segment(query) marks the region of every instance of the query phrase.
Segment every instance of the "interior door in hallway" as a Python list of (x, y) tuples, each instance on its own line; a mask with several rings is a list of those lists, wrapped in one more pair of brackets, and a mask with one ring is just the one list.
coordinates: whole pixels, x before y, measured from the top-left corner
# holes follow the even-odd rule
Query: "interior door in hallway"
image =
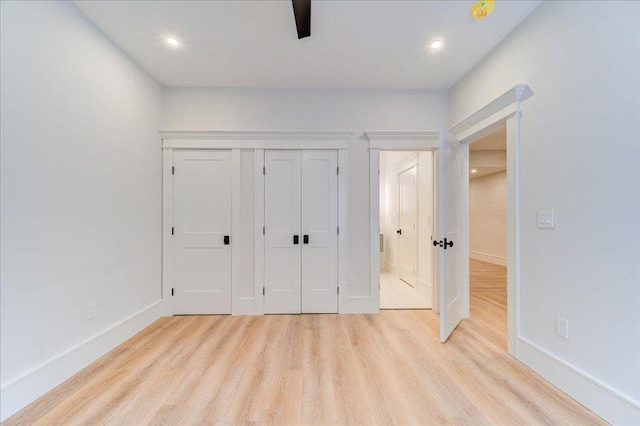
[(338, 309), (337, 281), (338, 267), (338, 214), (337, 195), (338, 185), (337, 152), (330, 150), (310, 150), (302, 152), (302, 231), (303, 235), (302, 258), (302, 313), (337, 313)]
[(468, 145), (462, 145), (448, 130), (442, 129), (440, 137), (438, 175), (439, 187), (439, 213), (438, 217), (439, 233), (436, 250), (439, 250), (439, 274), (440, 334), (441, 341), (446, 341), (462, 319), (468, 317), (469, 297), (468, 266), (469, 252), (466, 237), (463, 232), (464, 224), (464, 215), (468, 215), (468, 191), (464, 189), (468, 183)]
[(301, 206), (301, 151), (288, 150), (267, 150), (265, 154), (265, 284), (264, 313), (301, 313), (301, 308)]
[(415, 288), (417, 280), (417, 261), (418, 257), (417, 224), (417, 165), (410, 168), (399, 173), (398, 176), (398, 244), (398, 273), (400, 278), (411, 286)]
[(174, 314), (231, 314), (231, 308), (231, 181), (231, 153), (227, 151), (175, 151), (174, 156), (175, 171), (174, 180), (174, 272), (175, 282), (173, 304)]

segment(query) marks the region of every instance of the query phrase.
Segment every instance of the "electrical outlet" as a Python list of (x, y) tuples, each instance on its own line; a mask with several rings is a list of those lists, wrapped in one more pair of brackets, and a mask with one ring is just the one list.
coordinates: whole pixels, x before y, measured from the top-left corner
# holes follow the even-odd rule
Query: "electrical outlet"
[(537, 227), (540, 228), (551, 228), (551, 229), (555, 228), (555, 211), (537, 211)]
[(348, 278), (348, 285), (350, 286), (354, 286), (356, 282), (356, 279), (354, 274), (350, 274)]
[(555, 330), (556, 334), (561, 337), (565, 339), (569, 339), (569, 325), (567, 320), (559, 317), (556, 317)]
[(96, 303), (94, 302), (92, 302), (87, 305), (87, 320), (90, 320), (96, 317), (97, 312)]

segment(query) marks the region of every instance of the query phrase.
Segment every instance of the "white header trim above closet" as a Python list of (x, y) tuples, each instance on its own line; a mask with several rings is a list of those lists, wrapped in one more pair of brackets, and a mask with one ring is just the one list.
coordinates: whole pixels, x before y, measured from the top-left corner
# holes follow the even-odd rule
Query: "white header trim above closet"
[(349, 140), (353, 134), (352, 132), (293, 131), (213, 131), (191, 130), (159, 130), (162, 141), (162, 149), (276, 149), (347, 149)]
[(389, 150), (420, 150), (437, 149), (439, 141), (439, 131), (406, 132), (367, 132), (363, 134), (364, 138), (368, 140), (370, 149)]

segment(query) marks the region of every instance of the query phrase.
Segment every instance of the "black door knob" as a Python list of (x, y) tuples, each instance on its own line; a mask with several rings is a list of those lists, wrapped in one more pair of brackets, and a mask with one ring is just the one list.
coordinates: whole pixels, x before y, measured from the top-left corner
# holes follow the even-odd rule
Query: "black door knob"
[(295, 245), (299, 244), (299, 237), (298, 235), (294, 235), (293, 238), (293, 244)]
[(229, 245), (230, 243), (230, 236), (226, 235), (224, 237), (224, 243), (225, 245)]
[(304, 235), (303, 238), (303, 242), (304, 244), (308, 244), (309, 242), (309, 235)]
[(402, 231), (403, 230), (399, 229), (395, 232), (397, 232), (397, 234), (402, 235)]
[(444, 247), (445, 251), (447, 248), (448, 247), (453, 247), (453, 241), (447, 241), (446, 237), (445, 239), (444, 237), (444, 242), (442, 241), (433, 241), (433, 246), (437, 246)]

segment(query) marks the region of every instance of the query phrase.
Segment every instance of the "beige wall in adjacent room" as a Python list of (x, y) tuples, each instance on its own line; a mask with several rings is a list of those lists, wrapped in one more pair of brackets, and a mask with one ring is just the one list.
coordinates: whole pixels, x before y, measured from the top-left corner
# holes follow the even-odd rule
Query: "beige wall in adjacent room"
[(506, 171), (489, 175), (470, 180), (469, 189), (469, 203), (470, 209), (469, 222), (470, 254), (471, 258), (506, 266), (507, 254), (507, 206), (506, 202), (507, 184)]

